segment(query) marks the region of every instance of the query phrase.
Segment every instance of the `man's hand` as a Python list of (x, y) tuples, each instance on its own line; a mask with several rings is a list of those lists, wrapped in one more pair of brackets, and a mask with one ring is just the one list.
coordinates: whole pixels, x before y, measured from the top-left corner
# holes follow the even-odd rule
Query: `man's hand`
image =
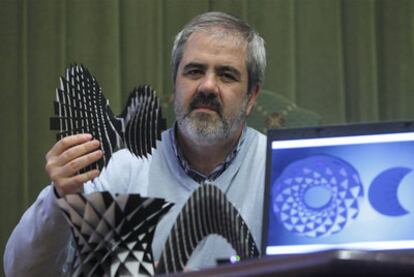
[(98, 176), (100, 171), (96, 169), (81, 174), (77, 174), (79, 170), (102, 158), (103, 152), (99, 149), (100, 142), (97, 140), (91, 140), (92, 136), (89, 134), (79, 134), (66, 137), (58, 141), (50, 150), (46, 155), (46, 164), (45, 169), (52, 181), (59, 196), (79, 192), (82, 190), (82, 184)]

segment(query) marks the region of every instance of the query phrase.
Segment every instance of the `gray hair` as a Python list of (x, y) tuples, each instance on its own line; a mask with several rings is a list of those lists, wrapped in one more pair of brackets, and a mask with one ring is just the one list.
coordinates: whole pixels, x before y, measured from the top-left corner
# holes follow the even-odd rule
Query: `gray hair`
[(266, 53), (263, 38), (249, 25), (237, 17), (221, 12), (208, 12), (197, 16), (187, 23), (181, 31), (176, 35), (171, 55), (171, 65), (173, 81), (174, 85), (175, 85), (178, 68), (180, 62), (183, 56), (184, 48), (187, 41), (192, 34), (199, 31), (205, 31), (211, 28), (215, 28), (222, 32), (230, 33), (243, 39), (247, 44), (247, 52), (246, 63), (248, 75), (248, 93), (257, 84), (263, 84), (266, 65)]

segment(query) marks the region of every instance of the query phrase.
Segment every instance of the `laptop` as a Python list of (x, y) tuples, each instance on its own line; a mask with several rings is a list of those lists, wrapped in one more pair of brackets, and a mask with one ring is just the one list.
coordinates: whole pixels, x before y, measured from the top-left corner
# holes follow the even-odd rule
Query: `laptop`
[(407, 250), (414, 249), (414, 122), (385, 122), (289, 129), (280, 129), (270, 130), (268, 134), (262, 243), (262, 255), (304, 254), (321, 251), (340, 250), (378, 251), (387, 250)]

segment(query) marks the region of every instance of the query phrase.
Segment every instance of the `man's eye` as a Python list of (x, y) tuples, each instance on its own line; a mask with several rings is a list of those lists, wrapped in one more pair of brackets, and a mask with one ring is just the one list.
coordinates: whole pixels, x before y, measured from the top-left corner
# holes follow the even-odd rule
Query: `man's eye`
[(221, 76), (222, 80), (228, 82), (237, 81), (237, 79), (233, 74), (227, 73), (222, 73)]
[(192, 70), (188, 70), (184, 72), (184, 75), (187, 76), (193, 77), (200, 76), (202, 73), (202, 71), (198, 69), (190, 69)]

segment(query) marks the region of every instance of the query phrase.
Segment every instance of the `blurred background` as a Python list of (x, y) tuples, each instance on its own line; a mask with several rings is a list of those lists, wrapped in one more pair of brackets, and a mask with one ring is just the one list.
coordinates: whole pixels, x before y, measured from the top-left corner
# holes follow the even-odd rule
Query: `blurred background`
[(0, 170), (0, 241), (1, 255), (10, 233), (24, 211), (34, 200), (39, 192), (49, 181), (44, 170), (44, 155), (55, 142), (55, 134), (49, 130), (49, 118), (53, 112), (53, 102), (58, 81), (66, 66), (72, 63), (82, 63), (94, 74), (115, 113), (120, 113), (130, 91), (138, 84), (150, 84), (160, 95), (170, 124), (174, 121), (169, 104), (172, 89), (169, 64), (171, 48), (174, 36), (186, 22), (199, 13), (214, 10), (229, 12), (242, 18), (256, 28), (266, 41), (268, 62), (264, 91), (249, 123), (262, 131), (267, 127), (284, 127), (371, 121), (414, 120), (414, 1), (410, 0), (60, 0), (0, 0), (0, 155), (1, 159)]

